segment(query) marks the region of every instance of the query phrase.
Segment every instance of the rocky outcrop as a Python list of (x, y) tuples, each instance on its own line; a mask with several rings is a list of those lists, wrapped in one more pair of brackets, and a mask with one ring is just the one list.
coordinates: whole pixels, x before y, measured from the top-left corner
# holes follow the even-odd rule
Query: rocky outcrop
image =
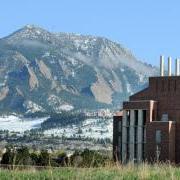
[(7, 96), (9, 91), (9, 88), (7, 87), (5, 87), (1, 89), (0, 92), (0, 101), (4, 100)]
[(128, 50), (121, 45), (104, 38), (100, 37), (79, 35), (71, 33), (52, 33), (38, 27), (32, 26), (25, 26), (7, 37), (0, 39), (0, 102), (0, 111), (12, 108), (13, 111), (23, 112), (33, 112), (38, 111), (59, 112), (65, 109), (89, 109), (119, 107), (123, 101), (132, 93), (138, 91), (146, 85), (148, 77), (154, 75), (159, 72), (156, 68), (141, 62)]
[(113, 92), (111, 88), (110, 88), (108, 84), (101, 75), (98, 75), (98, 79), (97, 82), (94, 83), (91, 87), (92, 92), (96, 100), (103, 103), (111, 104), (112, 102), (112, 96)]
[(46, 78), (50, 80), (54, 80), (52, 78), (51, 71), (45, 63), (41, 60), (39, 62), (38, 60), (36, 61), (39, 67), (40, 71), (44, 76)]
[(36, 75), (31, 67), (27, 66), (27, 67), (29, 74), (30, 78), (29, 76), (29, 83), (30, 89), (31, 91), (35, 89), (36, 88), (38, 88), (39, 84), (38, 80)]

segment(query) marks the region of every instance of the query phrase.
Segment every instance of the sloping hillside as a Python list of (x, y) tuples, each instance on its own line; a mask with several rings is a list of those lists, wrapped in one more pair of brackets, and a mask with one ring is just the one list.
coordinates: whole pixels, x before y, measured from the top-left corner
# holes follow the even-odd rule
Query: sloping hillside
[(92, 108), (111, 107), (120, 105), (123, 100), (133, 93), (144, 87), (147, 82), (147, 77), (157, 74), (157, 69), (138, 60), (133, 56), (131, 52), (120, 45), (105, 38), (65, 33), (51, 33), (41, 28), (31, 25), (27, 25), (7, 37), (0, 39), (0, 110), (10, 112), (14, 111), (23, 113), (40, 111), (45, 112), (58, 112), (62, 110), (67, 110), (83, 108), (94, 109)]

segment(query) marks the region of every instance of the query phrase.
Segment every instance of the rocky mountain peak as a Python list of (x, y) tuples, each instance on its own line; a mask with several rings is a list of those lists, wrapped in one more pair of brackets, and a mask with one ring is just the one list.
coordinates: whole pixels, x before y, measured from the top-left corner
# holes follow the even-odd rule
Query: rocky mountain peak
[(18, 30), (8, 36), (4, 38), (5, 40), (10, 42), (11, 43), (16, 42), (14, 43), (24, 40), (33, 40), (46, 41), (50, 41), (53, 37), (53, 35), (49, 32), (37, 26), (33, 25), (27, 25)]
[[(148, 77), (158, 73), (157, 68), (151, 66), (141, 62), (128, 50), (121, 45), (105, 38), (92, 36), (88, 36), (71, 33), (52, 33), (34, 25), (27, 25), (8, 36), (0, 40), (0, 62), (1, 66), (0, 73), (0, 97), (0, 110), (6, 109), (7, 111), (16, 110), (24, 113), (37, 110), (52, 112), (58, 112), (62, 110), (62, 107), (69, 107), (77, 109), (109, 107), (120, 106), (122, 102), (131, 94), (146, 86)], [(28, 104), (31, 104), (31, 111), (29, 108)]]

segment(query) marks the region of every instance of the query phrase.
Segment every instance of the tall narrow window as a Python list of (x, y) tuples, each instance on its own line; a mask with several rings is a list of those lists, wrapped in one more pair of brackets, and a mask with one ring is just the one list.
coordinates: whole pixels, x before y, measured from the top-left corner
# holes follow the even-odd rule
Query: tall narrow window
[(127, 145), (126, 150), (127, 148), (126, 156), (128, 162), (130, 156), (129, 147), (130, 135), (129, 137), (130, 131), (129, 133), (130, 126), (129, 128), (130, 124), (130, 110), (128, 110), (127, 115), (127, 138), (126, 143), (127, 141), (126, 147)]
[(134, 126), (135, 124), (134, 129), (134, 159), (137, 160), (137, 149), (138, 145), (137, 147), (138, 135), (138, 110), (136, 110), (134, 111), (135, 115), (134, 113), (135, 118), (134, 121), (135, 119)]
[(145, 110), (143, 110), (143, 132), (142, 139), (143, 137), (142, 142), (143, 140), (142, 149), (142, 159), (145, 160), (145, 150), (146, 136), (146, 123), (147, 117), (146, 119), (147, 111)]
[(146, 110), (143, 110), (143, 124), (145, 127), (146, 123)]
[(129, 130), (130, 126), (129, 128), (130, 124), (130, 110), (125, 111), (128, 113), (126, 113), (127, 117), (126, 131), (127, 136), (126, 134), (126, 160), (128, 161), (130, 156), (129, 147), (129, 143), (130, 139), (129, 134)]
[(127, 126), (130, 126), (130, 110), (128, 110), (127, 113)]
[(118, 150), (117, 154), (118, 153), (117, 155), (119, 160), (122, 160), (122, 137), (120, 135), (118, 138), (118, 147), (117, 152)]
[(127, 141), (125, 142), (129, 143), (130, 138), (129, 137), (129, 127), (127, 127)]
[(161, 130), (156, 130), (156, 144), (160, 144), (161, 142)]
[(134, 123), (136, 127), (138, 124), (138, 110), (136, 110), (134, 111), (135, 115), (135, 123)]
[(122, 121), (119, 121), (118, 123), (118, 127), (119, 129), (118, 128), (119, 133), (122, 133)]
[(144, 162), (145, 158), (145, 147), (143, 142), (142, 151), (142, 159)]
[(145, 151), (146, 137), (146, 130), (144, 126), (143, 128), (143, 138), (142, 151), (142, 159), (144, 162), (145, 158)]
[(135, 133), (134, 137), (135, 135), (134, 140), (136, 144), (137, 142), (137, 135), (138, 121), (138, 110), (133, 111), (135, 112), (135, 123), (134, 121), (135, 128), (134, 126), (135, 130), (134, 128)]
[(130, 156), (129, 147), (129, 143), (126, 144), (127, 148), (126, 146), (127, 153), (126, 151), (126, 158), (128, 162)]
[(137, 152), (138, 148), (137, 150), (138, 146), (136, 142), (134, 145), (134, 159), (137, 159)]

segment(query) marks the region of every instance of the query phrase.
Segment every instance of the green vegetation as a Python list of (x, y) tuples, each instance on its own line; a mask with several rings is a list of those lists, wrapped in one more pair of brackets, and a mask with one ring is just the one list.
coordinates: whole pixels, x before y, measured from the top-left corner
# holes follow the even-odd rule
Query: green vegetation
[(0, 179), (3, 180), (11, 179), (34, 180), (46, 179), (46, 180), (50, 179), (61, 180), (61, 179), (66, 180), (82, 180), (117, 180), (121, 179), (130, 180), (140, 179), (145, 180), (150, 179), (157, 180), (161, 180), (180, 179), (180, 170), (178, 167), (174, 167), (167, 164), (150, 165), (144, 164), (143, 165), (135, 166), (131, 165), (121, 166), (110, 165), (110, 166), (95, 168), (80, 168), (74, 167), (62, 168), (54, 168), (50, 167), (46, 169), (40, 170), (30, 167), (29, 169), (23, 170), (17, 170), (19, 169), (11, 170), (0, 170)]
[(27, 147), (15, 148), (12, 146), (8, 146), (5, 153), (2, 153), (2, 157), (0, 169), (0, 180), (7, 180), (11, 179), (24, 180), (39, 180), (43, 179), (47, 180), (51, 179), (56, 180), (66, 179), (71, 180), (114, 180), (124, 179), (131, 180), (139, 179), (146, 180), (146, 179), (161, 180), (180, 179), (180, 168), (169, 164), (146, 164), (146, 163), (138, 165), (128, 164), (123, 166), (117, 163), (114, 163), (108, 155), (103, 154), (99, 152), (86, 149), (83, 151), (75, 151), (72, 155), (68, 157), (64, 151), (58, 151), (51, 153), (45, 150), (37, 151), (29, 150)]
[(107, 162), (111, 162), (109, 158), (108, 157), (108, 156), (103, 155), (97, 152), (98, 151), (94, 151), (86, 149), (82, 152), (75, 151), (73, 155), (71, 156), (70, 161), (70, 165), (74, 167), (74, 166), (77, 167), (84, 167), (88, 168), (93, 167), (103, 167), (101, 166), (105, 167), (106, 163)]
[(67, 165), (67, 157), (66, 153), (62, 152), (58, 154), (56, 152), (56, 156), (52, 153), (50, 153), (46, 150), (41, 150), (40, 152), (36, 151), (29, 152), (31, 151), (26, 147), (16, 148), (12, 146), (8, 146), (7, 148), (6, 146), (6, 151), (2, 156), (1, 164), (9, 167), (12, 169), (13, 166), (27, 166), (25, 165), (32, 166), (52, 166), (56, 167), (61, 166), (65, 166), (66, 163)]
[(75, 167), (73, 166), (80, 167), (98, 167), (105, 166), (105, 162), (109, 160), (110, 162), (110, 158), (108, 156), (98, 152), (99, 151), (94, 151), (86, 149), (83, 151), (75, 151), (72, 155), (68, 157), (66, 153), (62, 151), (49, 153), (47, 150), (36, 151), (32, 150), (31, 151), (26, 147), (21, 146), (23, 147), (16, 148), (12, 146), (8, 146), (7, 148), (6, 146), (6, 152), (2, 154), (1, 166), (2, 165), (4, 165), (10, 167), (11, 169), (15, 166), (41, 166), (45, 167), (49, 166), (54, 167), (65, 167), (63, 166), (70, 167)]
[(51, 114), (49, 118), (41, 124), (41, 127), (43, 130), (52, 128), (56, 128), (60, 126), (62, 127), (63, 126), (74, 124), (78, 124), (85, 120), (87, 118), (84, 113), (75, 113), (63, 112), (59, 114)]

